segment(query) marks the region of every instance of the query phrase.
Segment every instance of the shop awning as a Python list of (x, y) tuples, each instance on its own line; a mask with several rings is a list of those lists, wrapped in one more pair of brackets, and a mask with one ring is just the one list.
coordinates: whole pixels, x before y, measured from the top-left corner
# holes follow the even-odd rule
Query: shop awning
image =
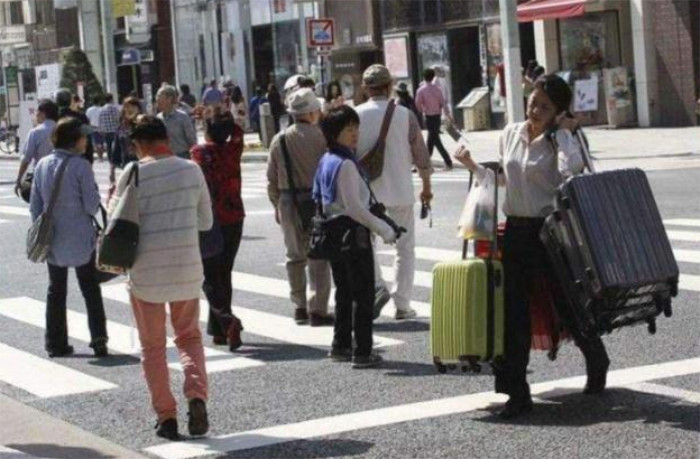
[(531, 0), (521, 4), (517, 8), (517, 16), (519, 22), (528, 22), (536, 20), (553, 19), (560, 19), (584, 15), (584, 5), (587, 0)]

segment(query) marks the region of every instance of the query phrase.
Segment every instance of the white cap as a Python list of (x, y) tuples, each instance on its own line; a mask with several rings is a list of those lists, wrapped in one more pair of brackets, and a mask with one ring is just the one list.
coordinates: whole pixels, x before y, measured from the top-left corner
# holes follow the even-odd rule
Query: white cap
[(288, 99), (288, 106), (289, 104), (288, 112), (293, 115), (300, 115), (314, 112), (321, 109), (321, 104), (313, 91), (309, 88), (302, 88), (292, 93)]

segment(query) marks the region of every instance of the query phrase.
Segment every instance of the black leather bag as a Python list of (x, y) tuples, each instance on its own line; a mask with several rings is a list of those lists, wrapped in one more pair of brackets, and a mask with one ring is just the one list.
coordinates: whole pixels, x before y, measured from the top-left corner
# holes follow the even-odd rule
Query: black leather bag
[[(93, 217), (93, 223), (97, 236), (98, 241), (100, 240), (107, 226), (107, 213), (104, 207), (100, 204), (100, 212), (102, 223), (101, 225), (98, 220)], [(105, 271), (100, 269), (99, 265), (96, 264), (95, 275), (99, 283), (106, 283), (120, 275), (115, 272)]]
[(347, 216), (340, 216), (328, 218), (319, 210), (311, 220), (309, 247), (307, 255), (309, 259), (333, 261), (350, 258), (359, 251), (371, 249), (370, 231)]

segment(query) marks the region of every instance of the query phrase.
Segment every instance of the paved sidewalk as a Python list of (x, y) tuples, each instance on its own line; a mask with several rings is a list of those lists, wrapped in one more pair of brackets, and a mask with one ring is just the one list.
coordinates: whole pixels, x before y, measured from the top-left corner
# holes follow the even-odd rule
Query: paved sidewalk
[(11, 449), (26, 454), (30, 457), (77, 458), (97, 457), (106, 458), (122, 458), (137, 459), (145, 457), (92, 434), (82, 429), (8, 397), (0, 394), (0, 411), (3, 415), (4, 422), (0, 423), (0, 457), (10, 457)]
[[(641, 167), (646, 170), (680, 169), (700, 167), (700, 127), (670, 128), (646, 128), (614, 129), (599, 126), (585, 128), (591, 147), (594, 159), (599, 170), (606, 170), (633, 167)], [(488, 161), (497, 159), (499, 130), (467, 132), (468, 147), (477, 161)], [(257, 133), (249, 133), (244, 136), (246, 148), (243, 155), (243, 162), (267, 162), (267, 152), (260, 143)], [(447, 135), (443, 134), (442, 139), (445, 146), (452, 154), (457, 148), (457, 144)], [(0, 160), (18, 160), (19, 156), (15, 154), (9, 155), (0, 152)], [(434, 151), (433, 160), (435, 166), (440, 167), (444, 164), (438, 153)], [(423, 134), (427, 139), (427, 131)]]

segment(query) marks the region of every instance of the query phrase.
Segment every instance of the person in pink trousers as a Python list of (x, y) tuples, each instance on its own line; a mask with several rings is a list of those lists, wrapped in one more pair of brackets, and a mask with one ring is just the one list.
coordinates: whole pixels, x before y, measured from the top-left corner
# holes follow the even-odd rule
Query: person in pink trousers
[(213, 222), (209, 192), (201, 169), (193, 162), (179, 158), (170, 151), (166, 128), (162, 121), (152, 116), (139, 115), (130, 136), (140, 161), (128, 165), (121, 177), (110, 209), (114, 208), (126, 189), (133, 168), (138, 168), (139, 222), (139, 240), (135, 263), (129, 271), (129, 286), (132, 305), (142, 349), (142, 364), (153, 407), (158, 419), (156, 435), (171, 440), (179, 439), (176, 402), (171, 391), (166, 356), (166, 302), (170, 308), (170, 318), (185, 378), (184, 393), (189, 405), (188, 429), (191, 436), (205, 435), (209, 428), (206, 408), (207, 394), (207, 378), (201, 332), (199, 326), (199, 292), (204, 278), (199, 246), (199, 231), (209, 230)]

